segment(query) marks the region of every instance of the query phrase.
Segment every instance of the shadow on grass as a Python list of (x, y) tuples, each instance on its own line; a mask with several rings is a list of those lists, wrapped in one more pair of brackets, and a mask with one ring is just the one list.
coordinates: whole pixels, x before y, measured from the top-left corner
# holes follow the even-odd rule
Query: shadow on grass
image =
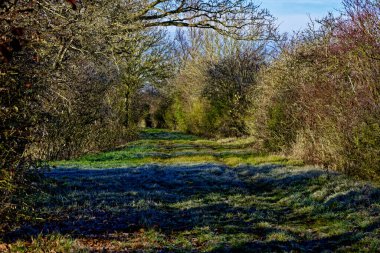
[[(351, 184), (339, 174), (326, 175), (323, 171), (315, 169), (289, 168), (277, 165), (247, 166), (232, 168), (216, 164), (170, 166), (148, 165), (139, 167), (120, 169), (56, 169), (46, 175), (56, 181), (49, 197), (44, 196), (36, 197), (36, 207), (39, 215), (44, 221), (27, 224), (3, 236), (4, 241), (13, 242), (19, 239), (27, 240), (34, 236), (56, 232), (76, 238), (103, 238), (115, 233), (135, 233), (142, 229), (159, 231), (167, 238), (172, 238), (181, 233), (187, 232), (189, 239), (200, 235), (191, 232), (205, 227), (214, 240), (209, 252), (227, 252), (288, 251), (292, 250), (310, 251), (334, 250), (344, 246), (354, 244), (380, 227), (378, 219), (380, 207), (380, 198), (379, 189), (367, 185)], [(361, 224), (366, 220), (373, 220), (367, 224)]]
[[(274, 240), (265, 242), (259, 241), (242, 244), (232, 247), (227, 246), (229, 245), (221, 245), (217, 248), (208, 253), (231, 252), (287, 252), (295, 250), (298, 252), (331, 252), (335, 251), (339, 249), (344, 249), (344, 247), (349, 246), (358, 242), (365, 237), (365, 233), (371, 233), (380, 228), (380, 222), (375, 222), (370, 225), (361, 229), (361, 231), (348, 232), (333, 236), (325, 237), (326, 238), (307, 240), (300, 240), (278, 241)], [(360, 249), (364, 251), (366, 249), (362, 248)]]

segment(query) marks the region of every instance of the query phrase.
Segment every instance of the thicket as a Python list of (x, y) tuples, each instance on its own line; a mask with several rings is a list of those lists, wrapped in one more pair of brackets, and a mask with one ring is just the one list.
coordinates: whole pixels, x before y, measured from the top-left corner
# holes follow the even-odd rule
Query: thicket
[(261, 142), (261, 146), (270, 151), (280, 151), (295, 155), (309, 162), (342, 171), (365, 178), (378, 178), (380, 174), (380, 7), (379, 1), (363, 0), (347, 0), (343, 2), (345, 7), (340, 17), (329, 16), (320, 21), (320, 28), (303, 31), (283, 47), (280, 55), (269, 67), (262, 70), (254, 106), (254, 134)]

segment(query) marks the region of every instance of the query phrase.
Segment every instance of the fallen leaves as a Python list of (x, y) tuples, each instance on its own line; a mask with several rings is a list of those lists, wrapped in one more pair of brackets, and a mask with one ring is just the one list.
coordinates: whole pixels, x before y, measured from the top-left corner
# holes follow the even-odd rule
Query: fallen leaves
[(8, 249), (7, 245), (5, 244), (0, 243), (0, 252), (6, 252)]

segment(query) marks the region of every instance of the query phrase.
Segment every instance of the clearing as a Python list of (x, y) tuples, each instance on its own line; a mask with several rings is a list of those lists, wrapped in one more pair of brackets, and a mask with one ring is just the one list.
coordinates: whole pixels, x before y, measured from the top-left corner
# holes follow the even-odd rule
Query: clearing
[(380, 252), (380, 188), (369, 183), (351, 179), (341, 174), (328, 172), (317, 168), (304, 166), (298, 161), (292, 161), (280, 156), (268, 156), (255, 153), (249, 149), (250, 139), (237, 140), (233, 139), (213, 141), (179, 133), (162, 130), (146, 130), (141, 135), (141, 139), (115, 151), (85, 156), (77, 160), (56, 162), (57, 167), (46, 174), (52, 180), (48, 193), (40, 193), (30, 197), (35, 203), (38, 218), (3, 236), (0, 251), (11, 252), (291, 252)]

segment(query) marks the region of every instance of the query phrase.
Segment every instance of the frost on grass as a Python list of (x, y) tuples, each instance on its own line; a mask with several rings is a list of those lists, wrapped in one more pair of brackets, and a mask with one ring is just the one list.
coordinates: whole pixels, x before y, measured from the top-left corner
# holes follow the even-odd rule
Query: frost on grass
[[(90, 159), (115, 156), (115, 152), (122, 152), (116, 156), (122, 159), (146, 152), (155, 159), (160, 159), (161, 163), (142, 163), (128, 167), (128, 161), (120, 168), (91, 168), (87, 166), (73, 168), (59, 167), (46, 174), (53, 180), (49, 193), (33, 196), (39, 219), (23, 226), (2, 237), (4, 242), (27, 252), (37, 245), (58, 245), (63, 253), (68, 248), (73, 247), (84, 252), (88, 251), (133, 252), (285, 252), (295, 251), (318, 252), (322, 251), (353, 252), (363, 251), (376, 252), (380, 246), (380, 189), (368, 183), (355, 181), (339, 174), (331, 173), (312, 167), (290, 166), (288, 161), (280, 157), (273, 165), (274, 156), (256, 155), (245, 144), (239, 148), (238, 143), (231, 141), (225, 143), (202, 140), (192, 136), (157, 131), (150, 134), (145, 132), (144, 139), (131, 144), (122, 150), (107, 154), (92, 155)], [(223, 163), (225, 157), (240, 161), (233, 166)], [(203, 160), (205, 150), (211, 159)], [(166, 160), (162, 160), (162, 153), (166, 154)], [(30, 237), (35, 238), (30, 244)]]

